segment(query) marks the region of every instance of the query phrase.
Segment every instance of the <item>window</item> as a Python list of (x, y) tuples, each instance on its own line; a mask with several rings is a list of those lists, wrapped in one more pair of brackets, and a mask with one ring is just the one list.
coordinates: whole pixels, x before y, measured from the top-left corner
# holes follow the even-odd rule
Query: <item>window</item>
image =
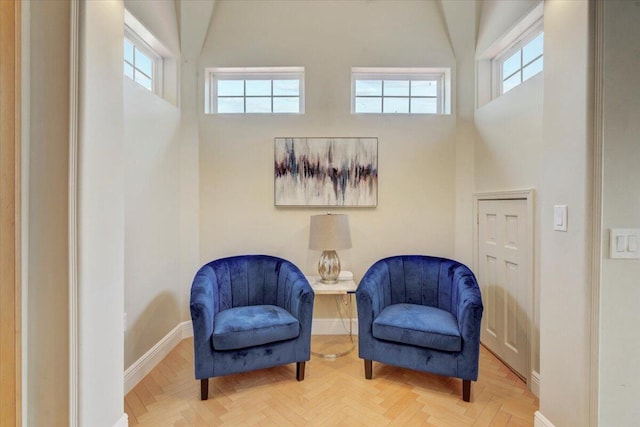
[[(159, 39), (144, 26), (130, 11), (125, 8), (124, 13), (124, 51), (123, 72), (126, 77), (173, 105), (178, 107), (179, 79), (179, 43), (178, 36)], [(135, 84), (131, 84), (127, 81), (126, 87), (137, 89)], [(139, 95), (140, 91), (135, 91)]]
[(154, 93), (161, 94), (161, 85), (162, 57), (159, 55), (150, 47), (132, 30), (127, 26), (125, 26), (124, 51), (124, 75)]
[(543, 71), (543, 49), (544, 33), (540, 22), (513, 46), (495, 57), (493, 61), (494, 71), (494, 97), (498, 96), (507, 92), (539, 73)]
[(268, 114), (304, 113), (304, 67), (257, 67), (255, 68), (215, 68), (207, 69), (207, 77), (205, 87), (206, 95), (205, 113), (231, 114), (245, 114), (249, 113)]
[(449, 69), (405, 68), (360, 68), (352, 68), (352, 114), (449, 114), (449, 88), (450, 76)]

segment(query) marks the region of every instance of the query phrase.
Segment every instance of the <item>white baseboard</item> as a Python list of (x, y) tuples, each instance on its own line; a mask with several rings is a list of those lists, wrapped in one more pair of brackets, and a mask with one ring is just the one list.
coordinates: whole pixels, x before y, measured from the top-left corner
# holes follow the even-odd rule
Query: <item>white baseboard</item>
[(531, 383), (529, 388), (534, 395), (539, 398), (540, 390), (540, 373), (536, 371), (532, 371), (531, 374)]
[[(126, 394), (132, 389), (183, 339), (193, 335), (192, 321), (186, 321), (179, 324), (148, 351), (128, 368), (124, 371), (124, 393)], [(126, 427), (128, 424), (124, 424)]]
[(534, 417), (534, 427), (555, 427), (553, 423), (546, 418), (540, 411), (536, 411)]
[[(328, 319), (312, 319), (312, 335), (348, 335), (349, 331), (349, 320), (345, 319), (344, 322), (339, 318), (332, 318)], [(356, 318), (351, 319), (352, 331), (353, 335), (358, 335), (358, 322)]]
[(116, 422), (113, 427), (128, 427), (128, 416), (125, 412), (120, 419)]

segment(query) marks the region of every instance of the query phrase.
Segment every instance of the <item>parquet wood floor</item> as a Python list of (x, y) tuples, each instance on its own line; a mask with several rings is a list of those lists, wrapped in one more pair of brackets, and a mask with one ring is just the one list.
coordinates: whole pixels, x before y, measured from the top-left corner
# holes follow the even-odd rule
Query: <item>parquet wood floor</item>
[[(365, 380), (363, 361), (357, 357), (357, 348), (346, 356), (333, 360), (313, 356), (306, 364), (305, 381), (297, 382), (295, 378), (295, 364), (246, 373), (210, 379), (209, 401), (200, 401), (200, 382), (194, 379), (193, 366), (193, 342), (191, 338), (184, 340), (132, 390), (125, 396), (125, 410), (128, 415), (130, 426), (279, 426), (432, 426), (452, 427), (467, 426), (481, 427), (492, 426), (533, 426), (534, 413), (538, 408), (538, 400), (515, 375), (487, 350), (481, 346), (479, 381), (472, 385), (471, 403), (464, 402), (461, 397), (462, 384), (460, 380), (398, 368), (373, 362), (373, 380)], [(314, 336), (312, 342), (313, 350), (324, 352), (339, 339), (344, 346), (347, 337)]]

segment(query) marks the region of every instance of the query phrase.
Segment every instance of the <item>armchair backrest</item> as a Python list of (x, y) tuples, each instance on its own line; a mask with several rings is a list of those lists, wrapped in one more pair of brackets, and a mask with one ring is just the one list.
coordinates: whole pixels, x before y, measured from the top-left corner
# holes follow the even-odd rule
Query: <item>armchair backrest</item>
[(265, 255), (245, 255), (218, 259), (210, 262), (202, 267), (195, 277), (202, 276), (211, 281), (213, 287), (212, 291), (216, 312), (235, 307), (266, 304), (279, 306), (289, 311), (291, 302), (291, 287), (295, 279), (303, 275), (297, 267), (289, 261), (276, 257)]
[(377, 262), (367, 271), (366, 275), (376, 275), (378, 283), (386, 283), (382, 290), (382, 306), (401, 303), (406, 303), (430, 306), (456, 313), (460, 287), (452, 285), (471, 276), (475, 282), (473, 274), (466, 266), (456, 261), (443, 258), (419, 255), (405, 255), (386, 258)]

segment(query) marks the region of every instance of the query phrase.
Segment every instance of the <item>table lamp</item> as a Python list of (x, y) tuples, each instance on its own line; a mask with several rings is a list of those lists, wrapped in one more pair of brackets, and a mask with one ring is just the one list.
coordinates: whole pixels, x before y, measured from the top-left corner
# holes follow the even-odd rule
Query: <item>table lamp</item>
[(336, 283), (340, 272), (340, 260), (335, 250), (348, 249), (352, 247), (348, 220), (348, 216), (344, 214), (333, 214), (329, 213), (324, 215), (315, 215), (311, 216), (310, 227), (309, 248), (313, 250), (323, 250), (318, 263), (318, 271), (321, 278), (321, 282), (327, 284), (332, 284)]

